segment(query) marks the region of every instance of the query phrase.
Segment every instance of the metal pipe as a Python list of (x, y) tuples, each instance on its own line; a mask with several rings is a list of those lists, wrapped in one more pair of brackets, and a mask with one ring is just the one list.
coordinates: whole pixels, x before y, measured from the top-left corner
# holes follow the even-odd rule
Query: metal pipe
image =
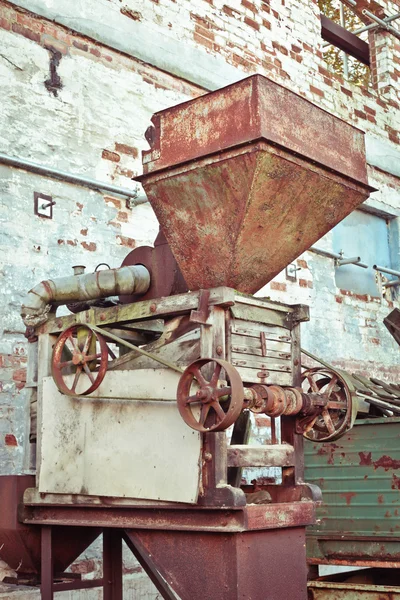
[(361, 258), (359, 257), (352, 257), (348, 258), (336, 259), (337, 261), (337, 266), (342, 266), (350, 264), (355, 264), (360, 263)]
[(388, 268), (377, 265), (373, 265), (373, 269), (378, 271), (384, 273), (396, 276), (400, 278), (400, 271), (398, 271)]
[(148, 201), (145, 195), (139, 197), (137, 189), (133, 190), (112, 185), (108, 183), (99, 181), (89, 178), (52, 168), (21, 158), (12, 157), (0, 152), (0, 163), (10, 166), (23, 169), (31, 172), (71, 183), (98, 190), (103, 190), (132, 199), (130, 204), (135, 206), (141, 204), (147, 203)]
[(399, 31), (392, 27), (393, 26), (388, 25), (386, 21), (381, 19), (366, 9), (362, 9), (362, 14), (366, 16), (370, 19), (374, 21), (381, 27), (389, 32), (393, 35), (398, 39), (400, 40), (400, 31)]
[(104, 270), (93, 273), (63, 277), (52, 280), (43, 281), (29, 291), (21, 309), (21, 316), (26, 326), (36, 327), (47, 320), (51, 307), (56, 305), (108, 297), (113, 295), (138, 294), (145, 294), (150, 286), (150, 275), (146, 267), (139, 265), (121, 267), (117, 269)]
[[(360, 261), (354, 262), (356, 258), (360, 259), (360, 257), (347, 258), (340, 254), (325, 250), (312, 246), (308, 250), (325, 257), (333, 259), (339, 263), (342, 263), (337, 265), (340, 266), (347, 264), (353, 264), (356, 266), (363, 268), (368, 268), (367, 264)], [(352, 261), (350, 262), (343, 262), (345, 261)]]
[[(342, 53), (343, 65), (343, 69), (344, 79), (348, 79), (349, 75), (348, 64), (348, 58), (347, 54), (343, 51)], [(345, 19), (344, 6), (342, 2), (340, 4), (340, 22), (341, 26), (345, 28)]]
[(397, 280), (393, 280), (385, 282), (382, 283), (383, 287), (387, 288), (392, 287), (396, 287), (394, 286), (400, 285), (400, 279), (395, 279)]

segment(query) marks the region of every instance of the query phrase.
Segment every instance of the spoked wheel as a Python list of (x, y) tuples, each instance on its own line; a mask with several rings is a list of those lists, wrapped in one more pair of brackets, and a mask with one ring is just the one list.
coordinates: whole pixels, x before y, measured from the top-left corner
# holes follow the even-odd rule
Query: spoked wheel
[(350, 429), (353, 423), (353, 404), (352, 397), (354, 389), (350, 381), (346, 379), (345, 375), (340, 372), (326, 368), (315, 368), (305, 371), (302, 375), (302, 387), (304, 392), (309, 393), (317, 393), (325, 396), (327, 403), (316, 417), (308, 422), (304, 435), (309, 440), (321, 442), (331, 441), (340, 437), (346, 430)]
[(94, 331), (86, 324), (71, 326), (61, 334), (54, 347), (52, 358), (52, 372), (53, 378), (60, 392), (69, 396), (75, 396), (88, 395), (97, 389), (103, 380), (107, 369), (108, 361), (108, 347), (103, 337)]
[(200, 359), (188, 366), (182, 375), (178, 384), (177, 397), (178, 408), (183, 419), (192, 429), (202, 432), (217, 431), (223, 431), (236, 421), (243, 408), (244, 394), (244, 388), (238, 371), (228, 362), (216, 359)]

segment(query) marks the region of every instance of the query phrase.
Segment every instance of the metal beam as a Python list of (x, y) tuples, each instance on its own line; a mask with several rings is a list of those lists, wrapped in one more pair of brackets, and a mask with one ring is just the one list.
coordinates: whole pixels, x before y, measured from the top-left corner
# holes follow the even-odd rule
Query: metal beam
[(355, 35), (322, 14), (321, 15), (321, 35), (324, 40), (332, 44), (340, 49), (368, 66), (370, 65), (369, 46), (366, 42), (362, 40)]

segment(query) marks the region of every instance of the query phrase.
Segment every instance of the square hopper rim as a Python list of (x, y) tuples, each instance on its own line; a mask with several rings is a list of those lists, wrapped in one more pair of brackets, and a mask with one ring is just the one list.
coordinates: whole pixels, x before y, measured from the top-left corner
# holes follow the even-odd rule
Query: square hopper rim
[[(145, 181), (148, 175), (191, 162), (216, 153), (260, 140), (264, 140), (285, 150), (364, 185), (371, 193), (377, 189), (368, 185), (368, 177), (365, 160), (365, 152), (364, 131), (294, 91), (260, 74), (255, 74), (219, 89), (156, 112), (152, 118), (153, 130), (157, 132), (153, 141), (149, 141), (151, 148), (142, 152), (144, 173), (134, 179), (140, 182)], [(243, 111), (244, 121), (239, 121), (239, 129), (233, 128), (237, 134), (227, 134), (229, 127), (222, 128), (217, 114), (238, 109)], [(202, 113), (207, 113), (210, 106), (210, 124), (217, 118), (216, 128), (208, 131), (206, 126), (202, 137), (198, 138), (193, 127), (193, 119), (202, 119)], [(319, 126), (311, 127), (310, 131), (315, 142), (311, 144), (303, 143), (304, 137), (301, 128), (307, 128), (310, 121), (326, 123), (330, 132), (325, 134), (325, 126), (320, 125), (321, 137), (314, 138)], [(171, 150), (174, 143), (184, 148), (186, 143), (185, 130), (190, 135), (194, 135), (192, 149), (188, 151), (180, 149), (175, 157)], [(280, 101), (285, 102), (280, 125), (275, 125), (274, 109)], [(334, 149), (342, 131), (344, 136), (342, 141), (348, 149), (341, 160), (342, 151)], [(293, 136), (290, 116), (299, 124), (300, 131)], [(235, 95), (235, 88), (241, 90), (241, 96)], [(361, 169), (362, 162), (361, 155), (364, 155), (364, 165)], [(359, 140), (354, 147), (351, 140)], [(186, 119), (190, 119), (188, 125), (184, 124)], [(350, 167), (341, 168), (341, 163)], [(183, 120), (179, 122), (179, 113)], [(246, 125), (248, 119), (248, 131)]]

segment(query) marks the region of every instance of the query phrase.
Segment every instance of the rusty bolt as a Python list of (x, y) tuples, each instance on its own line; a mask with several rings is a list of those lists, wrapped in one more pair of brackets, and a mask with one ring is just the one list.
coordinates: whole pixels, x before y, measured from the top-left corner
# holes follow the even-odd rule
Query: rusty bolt
[(300, 360), (296, 359), (294, 361), (294, 366), (298, 366), (299, 365), (299, 361)]
[(62, 322), (61, 320), (57, 322), (57, 327), (60, 329), (62, 329)]
[(204, 458), (205, 462), (210, 462), (212, 459), (212, 454), (209, 452), (205, 452), (204, 454)]
[(269, 371), (261, 371), (257, 373), (257, 377), (262, 378), (260, 379), (268, 377), (270, 375)]
[(106, 319), (106, 315), (104, 312), (100, 314), (100, 319), (101, 321), (105, 321)]
[(218, 356), (221, 356), (223, 352), (223, 349), (221, 345), (218, 345), (216, 348), (216, 352)]
[(152, 303), (150, 307), (150, 311), (153, 313), (156, 312), (157, 306), (155, 303)]

